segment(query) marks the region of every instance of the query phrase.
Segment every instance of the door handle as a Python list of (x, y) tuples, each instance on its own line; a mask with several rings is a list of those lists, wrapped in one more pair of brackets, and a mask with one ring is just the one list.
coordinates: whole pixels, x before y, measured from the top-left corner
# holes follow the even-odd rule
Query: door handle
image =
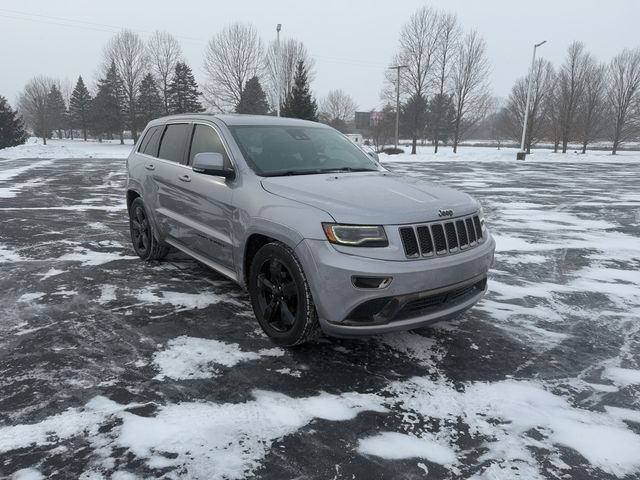
[(145, 166), (146, 169), (149, 170), (155, 170), (155, 166), (154, 165), (150, 163), (146, 163)]
[(180, 180), (184, 182), (190, 182), (191, 180), (190, 176), (186, 174), (181, 176), (180, 175), (179, 180)]

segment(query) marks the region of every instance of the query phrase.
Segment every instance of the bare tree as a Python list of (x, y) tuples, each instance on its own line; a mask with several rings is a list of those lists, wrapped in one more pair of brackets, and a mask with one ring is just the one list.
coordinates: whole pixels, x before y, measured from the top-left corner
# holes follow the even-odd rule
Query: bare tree
[(371, 138), (375, 148), (379, 152), (383, 150), (394, 138), (395, 122), (395, 108), (388, 104), (379, 112), (374, 112), (377, 114), (372, 118), (371, 131)]
[(165, 115), (169, 113), (168, 98), (168, 87), (170, 82), (170, 78), (174, 71), (177, 63), (182, 60), (182, 50), (179, 43), (170, 33), (158, 31), (155, 31), (150, 38), (147, 45), (149, 59), (150, 59), (152, 71), (160, 87), (161, 93), (163, 98)]
[[(70, 79), (66, 77), (59, 82), (60, 89), (66, 106), (69, 107), (74, 86)], [(64, 130), (65, 138), (69, 138), (74, 139), (74, 131), (71, 125), (69, 111), (65, 112)]]
[(18, 107), (26, 123), (33, 131), (34, 135), (41, 137), (45, 146), (47, 143), (47, 139), (51, 132), (51, 113), (50, 102), (51, 98), (50, 94), (53, 86), (56, 85), (56, 81), (51, 78), (43, 76), (38, 76), (31, 79), (25, 86), (24, 91), (20, 94), (18, 102)]
[[(544, 137), (544, 108), (547, 97), (550, 93), (555, 79), (555, 74), (551, 63), (543, 59), (538, 59), (535, 64), (533, 70), (530, 74), (533, 81), (532, 85), (525, 143), (526, 152), (530, 154), (531, 146)], [(529, 76), (516, 81), (511, 92), (506, 106), (502, 112), (502, 119), (500, 123), (503, 127), (507, 136), (516, 140), (520, 139), (526, 106), (527, 89)]]
[(128, 122), (134, 142), (137, 142), (137, 130), (136, 99), (140, 84), (146, 72), (147, 62), (147, 52), (143, 42), (135, 31), (125, 30), (121, 31), (112, 38), (105, 48), (104, 54), (105, 60), (104, 65), (106, 70), (114, 61), (117, 73), (122, 83), (122, 91), (124, 98), (128, 118)]
[(334, 125), (337, 129), (337, 122), (344, 126), (353, 120), (357, 108), (357, 104), (353, 98), (340, 89), (331, 90), (321, 102), (319, 115), (321, 122)]
[(434, 78), (434, 82), (436, 90), (435, 103), (433, 111), (433, 133), (434, 153), (437, 153), (440, 139), (440, 125), (445, 114), (445, 91), (450, 85), (446, 84), (450, 82), (451, 72), (456, 60), (455, 58), (458, 53), (458, 45), (460, 34), (460, 28), (455, 15), (443, 13), (439, 15), (438, 35), (436, 43)]
[(574, 136), (575, 116), (579, 100), (582, 97), (587, 66), (592, 60), (590, 56), (585, 50), (584, 45), (580, 42), (573, 42), (569, 47), (565, 61), (558, 73), (557, 80), (558, 88), (557, 103), (560, 131), (562, 146), (562, 153), (566, 153), (569, 140)]
[(542, 136), (552, 141), (553, 145), (553, 153), (557, 153), (562, 140), (562, 121), (563, 111), (561, 107), (562, 102), (561, 97), (562, 95), (560, 86), (557, 81), (551, 84), (540, 109), (541, 115), (540, 122), (541, 126)]
[(613, 124), (610, 136), (613, 143), (612, 154), (616, 154), (620, 144), (639, 134), (640, 126), (640, 47), (632, 50), (626, 49), (612, 60), (609, 66), (609, 87), (607, 93), (607, 99)]
[(210, 40), (205, 55), (204, 69), (206, 73), (208, 82), (204, 87), (206, 98), (216, 109), (222, 112), (234, 110), (240, 102), (246, 82), (254, 76), (261, 77), (263, 66), (263, 46), (254, 26), (247, 24), (233, 23), (224, 29)]
[[(407, 66), (401, 69), (401, 88), (406, 97), (421, 98), (426, 98), (430, 79), (432, 78), (438, 42), (440, 23), (440, 16), (434, 9), (424, 6), (413, 13), (409, 20), (403, 27), (400, 34), (399, 50), (394, 59), (394, 64)], [(410, 126), (412, 141), (412, 154), (416, 153), (417, 140), (420, 133), (420, 112), (416, 111)]]
[[(293, 86), (296, 68), (299, 61), (303, 61), (307, 69), (308, 82), (312, 82), (315, 77), (314, 71), (315, 61), (309, 54), (303, 42), (293, 39), (288, 39), (281, 42), (279, 49), (276, 41), (272, 41), (269, 45), (266, 56), (267, 93), (271, 106), (275, 109), (278, 102), (278, 97), (282, 103), (289, 95)], [(278, 85), (281, 89), (279, 97), (278, 95)]]
[(457, 146), (467, 131), (474, 127), (486, 114), (492, 102), (488, 78), (490, 70), (489, 62), (486, 55), (486, 47), (484, 39), (475, 31), (470, 31), (459, 45), (456, 60), (453, 67), (452, 78), (455, 109), (453, 144), (453, 152), (457, 154)]
[(597, 63), (591, 59), (586, 66), (585, 80), (583, 94), (579, 101), (577, 109), (577, 118), (576, 125), (578, 138), (582, 145), (582, 154), (586, 153), (586, 150), (589, 143), (598, 138), (604, 133), (605, 109), (606, 67)]

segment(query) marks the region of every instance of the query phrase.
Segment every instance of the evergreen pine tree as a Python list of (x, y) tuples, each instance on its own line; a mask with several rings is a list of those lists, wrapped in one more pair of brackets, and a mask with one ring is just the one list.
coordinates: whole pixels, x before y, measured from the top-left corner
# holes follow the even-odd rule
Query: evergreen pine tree
[(411, 138), (413, 134), (414, 129), (417, 130), (418, 139), (424, 139), (427, 118), (428, 102), (424, 95), (412, 94), (400, 108), (400, 116), (399, 133), (402, 138)]
[(121, 137), (121, 143), (123, 143), (122, 136), (122, 132), (124, 128), (124, 119), (122, 107), (123, 103), (121, 89), (121, 83), (116, 70), (115, 64), (112, 62), (104, 77), (98, 81), (98, 90), (96, 95), (91, 103), (90, 116), (92, 128), (101, 141), (103, 134), (111, 137), (115, 133), (119, 133)]
[(87, 139), (87, 131), (89, 124), (90, 107), (92, 99), (90, 93), (86, 87), (81, 76), (80, 75), (72, 94), (69, 105), (70, 124), (72, 129), (76, 128), (81, 130), (85, 142)]
[(242, 89), (241, 99), (235, 109), (236, 113), (249, 114), (265, 115), (269, 112), (269, 107), (265, 93), (257, 77), (255, 76), (246, 82), (243, 91)]
[(62, 139), (62, 131), (65, 126), (65, 117), (66, 107), (64, 99), (60, 90), (56, 84), (53, 84), (49, 93), (48, 103), (50, 126), (52, 130), (57, 130), (59, 139)]
[(154, 79), (151, 73), (148, 73), (141, 82), (138, 95), (136, 99), (136, 108), (139, 121), (139, 125), (144, 126), (150, 121), (161, 116), (164, 111), (164, 103)]
[(27, 136), (21, 119), (17, 116), (17, 112), (13, 110), (4, 97), (0, 96), (0, 149), (2, 149), (18, 145), (25, 143)]
[(173, 114), (201, 112), (205, 110), (198, 98), (202, 93), (198, 91), (198, 86), (190, 68), (185, 62), (177, 62), (174, 74), (168, 88), (168, 95), (169, 111)]
[(317, 112), (317, 105), (310, 92), (309, 87), (307, 73), (307, 69), (303, 61), (299, 61), (297, 65), (294, 80), (294, 84), (282, 107), (281, 114), (285, 117), (297, 118), (306, 120), (317, 121), (318, 117)]
[(446, 143), (454, 132), (455, 108), (452, 95), (444, 94), (435, 94), (428, 103), (426, 113), (427, 129), (430, 139), (435, 142), (435, 137), (438, 136), (438, 142)]

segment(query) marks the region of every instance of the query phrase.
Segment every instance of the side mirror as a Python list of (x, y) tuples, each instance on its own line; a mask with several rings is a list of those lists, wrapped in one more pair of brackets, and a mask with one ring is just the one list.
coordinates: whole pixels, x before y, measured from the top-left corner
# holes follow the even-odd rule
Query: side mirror
[(194, 172), (217, 176), (221, 176), (230, 179), (235, 178), (235, 173), (233, 169), (225, 168), (222, 154), (215, 152), (203, 152), (195, 155), (193, 162), (192, 169)]
[(379, 163), (379, 155), (375, 152), (371, 151), (367, 151), (367, 154), (372, 158), (378, 163)]

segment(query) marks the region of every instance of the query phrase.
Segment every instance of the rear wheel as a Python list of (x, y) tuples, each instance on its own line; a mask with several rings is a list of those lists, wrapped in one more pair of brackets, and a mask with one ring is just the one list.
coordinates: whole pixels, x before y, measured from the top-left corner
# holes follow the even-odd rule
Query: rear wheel
[(134, 250), (143, 260), (158, 260), (164, 258), (167, 254), (169, 249), (168, 245), (157, 240), (152, 224), (148, 216), (143, 202), (140, 198), (136, 198), (132, 203), (129, 210), (130, 230), (131, 238)]
[(272, 242), (262, 247), (256, 254), (251, 263), (249, 279), (249, 291), (254, 312), (259, 323), (267, 335), (278, 345), (289, 347), (304, 343), (313, 338), (319, 333), (318, 320), (310, 289), (301, 265), (293, 250), (279, 242)]

